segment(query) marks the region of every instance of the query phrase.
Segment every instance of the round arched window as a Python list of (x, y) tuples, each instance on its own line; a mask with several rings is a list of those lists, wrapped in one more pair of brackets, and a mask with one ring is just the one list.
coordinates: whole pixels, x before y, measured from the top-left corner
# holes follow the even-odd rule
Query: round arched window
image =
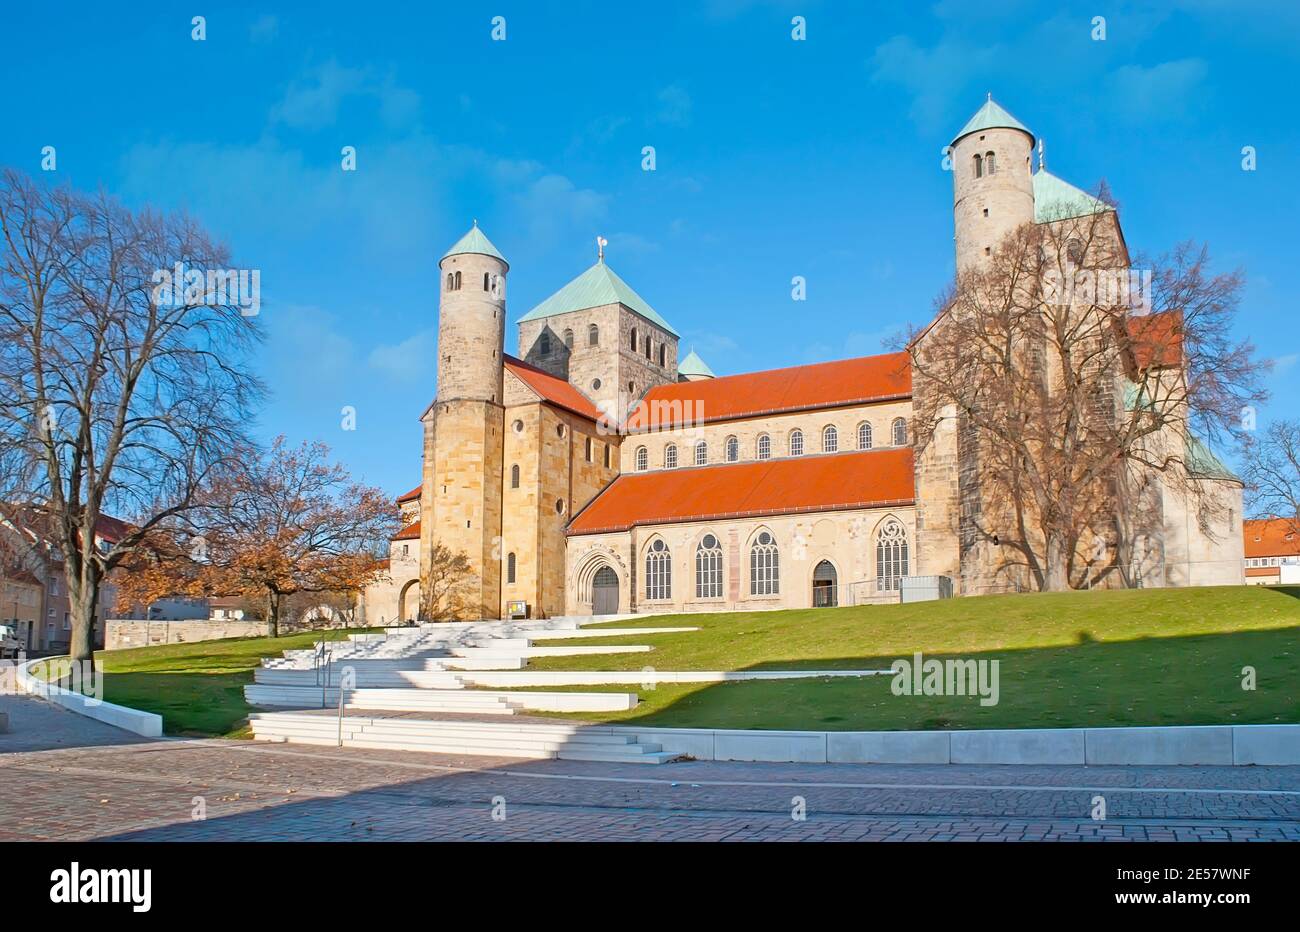
[(656, 539), (652, 545), (650, 550), (657, 552), (665, 551), (666, 547), (662, 539)]
[(706, 534), (702, 542), (705, 549), (715, 549), (718, 545), (717, 538), (710, 534)]

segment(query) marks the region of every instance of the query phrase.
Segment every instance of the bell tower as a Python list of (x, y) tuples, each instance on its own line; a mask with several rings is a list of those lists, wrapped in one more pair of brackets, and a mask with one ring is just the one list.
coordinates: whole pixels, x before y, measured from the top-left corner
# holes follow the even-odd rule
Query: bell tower
[[(496, 618), (500, 610), (501, 567), (500, 560), (503, 436), (503, 351), (507, 262), (475, 224), (439, 261), (439, 317), (437, 397), (424, 416), (424, 462), (421, 507), (421, 618), (427, 620)], [(454, 606), (435, 601), (440, 594), (431, 592), (432, 554), (434, 543), (467, 555), (474, 575), (462, 598)]]
[(1035, 139), (1031, 132), (992, 99), (990, 94), (986, 102), (972, 117), (952, 141), (950, 148), (954, 186), (954, 230), (958, 273), (990, 257), (1005, 236), (1023, 224), (1035, 219), (1031, 157)]

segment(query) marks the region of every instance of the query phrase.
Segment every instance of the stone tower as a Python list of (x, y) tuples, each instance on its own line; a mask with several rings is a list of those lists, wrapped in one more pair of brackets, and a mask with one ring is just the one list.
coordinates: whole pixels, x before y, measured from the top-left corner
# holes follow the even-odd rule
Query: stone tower
[[(439, 264), (439, 319), (437, 397), (424, 416), (424, 463), (421, 526), (421, 565), (422, 618), (492, 619), (499, 615), (501, 578), (500, 546), (503, 469), (503, 353), (507, 262), (476, 225), (443, 256)], [(459, 605), (435, 604), (440, 594), (432, 591), (431, 556), (435, 542), (467, 555), (474, 574)]]
[(1021, 225), (1034, 220), (1035, 214), (1031, 157), (1035, 139), (1031, 132), (990, 97), (956, 136), (950, 146), (954, 187), (954, 229), (958, 272), (975, 264), (991, 254), (1006, 235)]

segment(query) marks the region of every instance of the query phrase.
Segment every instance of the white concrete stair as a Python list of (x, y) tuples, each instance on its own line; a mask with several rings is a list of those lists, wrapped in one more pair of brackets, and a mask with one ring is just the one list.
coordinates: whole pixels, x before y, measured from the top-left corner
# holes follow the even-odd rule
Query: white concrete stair
[[(604, 728), (548, 724), (451, 721), (432, 719), (345, 716), (342, 723), (342, 744), (348, 746), (419, 752), (538, 759), (555, 759), (658, 764), (679, 756), (665, 751), (657, 743), (637, 741), (633, 736)], [(256, 740), (325, 745), (338, 745), (341, 725), (334, 715), (280, 712), (252, 714), (250, 720)]]
[[(475, 689), (360, 687), (349, 692), (346, 701), (347, 708), (398, 711), (481, 711), (496, 714), (512, 714), (515, 709), (549, 712), (600, 711), (621, 711), (634, 709), (638, 702), (637, 694), (624, 692), (556, 692), (525, 690), (496, 691)], [(308, 709), (338, 706), (338, 687), (276, 685), (255, 683), (244, 686), (245, 699), (252, 706), (262, 708)]]

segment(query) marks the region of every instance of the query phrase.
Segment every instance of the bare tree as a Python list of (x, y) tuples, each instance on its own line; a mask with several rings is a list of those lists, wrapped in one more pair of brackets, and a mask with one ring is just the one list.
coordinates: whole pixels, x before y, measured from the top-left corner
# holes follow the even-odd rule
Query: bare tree
[(474, 575), (468, 556), (462, 551), (456, 551), (434, 540), (428, 563), (428, 573), (421, 581), (421, 616), (431, 620), (460, 617), (468, 608), (469, 594), (468, 585)]
[(1250, 439), (1245, 448), (1245, 476), (1251, 513), (1258, 518), (1279, 517), (1289, 521), (1293, 532), (1300, 532), (1300, 420), (1281, 420), (1271, 423), (1261, 439)]
[[(1081, 216), (1028, 224), (1013, 232), (984, 263), (963, 270), (939, 302), (935, 321), (908, 338), (914, 378), (915, 439), (921, 456), (936, 439), (941, 421), (954, 417), (962, 453), (965, 545), (998, 554), (999, 569), (1043, 591), (1086, 585), (1124, 566), (1124, 520), (1140, 515), (1152, 477), (1191, 500), (1206, 527), (1220, 503), (1203, 480), (1214, 477), (1213, 458), (1195, 434), (1217, 441), (1240, 438), (1240, 409), (1265, 397), (1250, 343), (1233, 342), (1231, 328), (1243, 281), (1240, 272), (1211, 275), (1207, 250), (1186, 244), (1161, 258), (1131, 261), (1113, 210), (1101, 208)], [(1148, 280), (1132, 269), (1150, 269)]]
[[(101, 582), (155, 526), (192, 508), (197, 490), (223, 469), (244, 437), (249, 412), (262, 388), (247, 367), (247, 355), (259, 335), (255, 318), (245, 315), (227, 292), (229, 252), (189, 217), (144, 210), (135, 213), (108, 196), (42, 187), (9, 169), (0, 176), (0, 456), (13, 456), (27, 465), (30, 484), (21, 491), (25, 501), (48, 514), (50, 537), (62, 555), (72, 614), (71, 657), (89, 658)], [(116, 513), (130, 523), (118, 541), (108, 544), (96, 533), (106, 513)], [(182, 270), (185, 281), (170, 291), (161, 287), (169, 270)]]

